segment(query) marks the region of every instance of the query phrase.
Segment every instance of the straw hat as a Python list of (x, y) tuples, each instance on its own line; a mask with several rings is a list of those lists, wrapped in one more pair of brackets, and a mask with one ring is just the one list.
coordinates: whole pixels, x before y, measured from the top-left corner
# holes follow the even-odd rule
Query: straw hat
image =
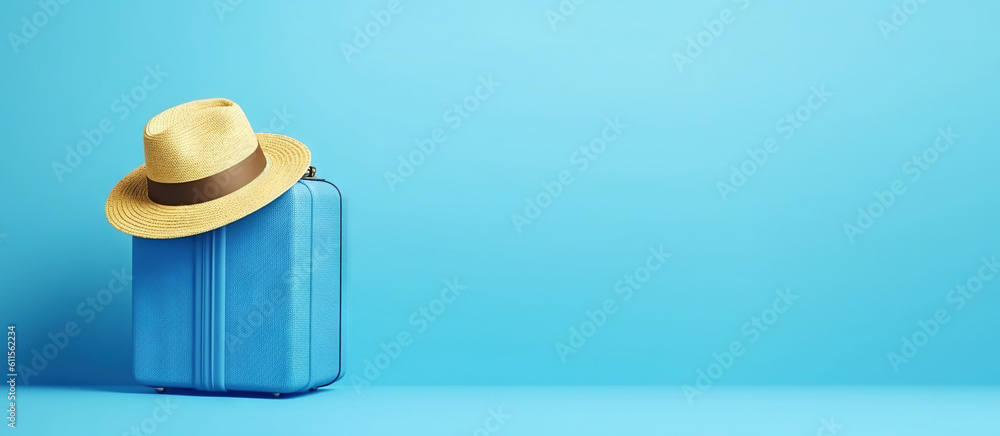
[(114, 227), (130, 235), (153, 239), (181, 238), (213, 230), (238, 220), (263, 207), (280, 196), (294, 185), (308, 169), (311, 155), (307, 147), (294, 139), (274, 134), (254, 133), (245, 115), (237, 104), (227, 99), (206, 99), (183, 104), (169, 109), (153, 117), (146, 126), (144, 134), (145, 163), (126, 176), (112, 191), (106, 203), (106, 217)]

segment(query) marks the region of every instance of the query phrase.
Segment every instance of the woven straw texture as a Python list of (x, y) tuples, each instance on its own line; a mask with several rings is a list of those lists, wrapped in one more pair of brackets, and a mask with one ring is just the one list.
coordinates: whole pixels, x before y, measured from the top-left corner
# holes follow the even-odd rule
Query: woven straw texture
[[(308, 169), (311, 157), (307, 147), (294, 139), (276, 134), (255, 134), (239, 106), (227, 99), (211, 99), (186, 103), (167, 110), (152, 118), (145, 128), (144, 139), (146, 163), (128, 174), (112, 191), (106, 203), (106, 217), (114, 227), (130, 235), (152, 239), (180, 238), (210, 231), (245, 217), (276, 199), (295, 184)], [(240, 162), (254, 152), (258, 143), (266, 156), (267, 165), (263, 172), (247, 185), (221, 198), (194, 205), (168, 206), (155, 203), (147, 197), (147, 177), (160, 183), (180, 183), (196, 180), (219, 173)]]

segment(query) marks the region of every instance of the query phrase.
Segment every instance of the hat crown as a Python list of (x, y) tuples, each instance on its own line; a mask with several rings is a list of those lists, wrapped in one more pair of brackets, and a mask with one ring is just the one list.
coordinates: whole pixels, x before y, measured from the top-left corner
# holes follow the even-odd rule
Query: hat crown
[(155, 116), (147, 123), (144, 134), (144, 145), (147, 177), (151, 180), (162, 183), (182, 183), (202, 179), (219, 173), (236, 165), (255, 152), (258, 146), (257, 138), (241, 108), (231, 100), (219, 98), (194, 101), (170, 108)]

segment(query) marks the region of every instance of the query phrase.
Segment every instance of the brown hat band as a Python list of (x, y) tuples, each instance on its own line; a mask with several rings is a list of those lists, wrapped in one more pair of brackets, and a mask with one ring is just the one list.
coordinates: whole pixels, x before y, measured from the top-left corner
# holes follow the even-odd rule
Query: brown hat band
[(263, 172), (267, 164), (267, 160), (259, 144), (255, 151), (247, 158), (231, 167), (216, 174), (197, 180), (180, 183), (162, 183), (147, 179), (148, 196), (151, 201), (165, 206), (177, 206), (199, 204), (220, 198), (233, 192), (247, 185)]

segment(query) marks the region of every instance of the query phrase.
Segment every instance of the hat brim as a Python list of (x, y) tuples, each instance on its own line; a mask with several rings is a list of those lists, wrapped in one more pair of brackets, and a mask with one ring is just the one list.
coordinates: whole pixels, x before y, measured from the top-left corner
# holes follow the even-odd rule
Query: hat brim
[(310, 164), (311, 154), (306, 146), (294, 139), (276, 134), (257, 133), (257, 138), (267, 160), (267, 165), (260, 175), (248, 184), (233, 192), (217, 199), (193, 205), (167, 206), (155, 203), (148, 198), (146, 171), (144, 164), (123, 178), (111, 192), (106, 204), (107, 219), (118, 230), (134, 236), (151, 239), (163, 239), (180, 238), (210, 231), (224, 226), (247, 216), (272, 202), (288, 190), (304, 175)]

